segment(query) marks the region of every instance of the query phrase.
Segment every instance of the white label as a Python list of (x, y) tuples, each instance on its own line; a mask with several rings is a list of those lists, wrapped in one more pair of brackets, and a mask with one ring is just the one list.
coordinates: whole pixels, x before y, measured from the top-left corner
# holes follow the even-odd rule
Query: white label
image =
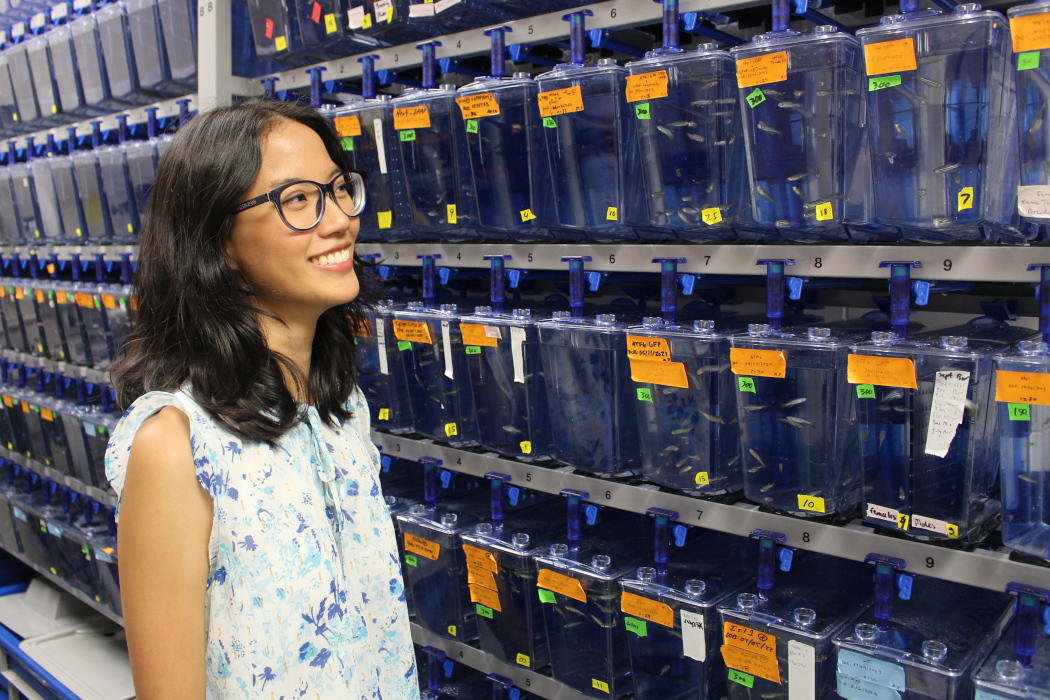
[(386, 22), (388, 17), (388, 9), (393, 8), (392, 0), (376, 0), (373, 7), (375, 16), (375, 22)]
[(434, 12), (435, 4), (414, 4), (409, 7), (409, 18), (420, 17), (429, 17), (434, 16)]
[(706, 660), (706, 638), (704, 626), (704, 615), (681, 609), (680, 615), (683, 645), (683, 655), (702, 662)]
[(524, 328), (516, 327), (510, 327), (511, 334), (511, 338), (513, 369), (514, 376), (513, 381), (521, 384), (525, 384), (524, 375), (523, 346), (526, 336)]
[(944, 458), (963, 418), (970, 373), (962, 371), (937, 372), (928, 429), (925, 453)]
[(899, 522), (899, 512), (893, 509), (869, 503), (866, 510), (866, 518), (889, 521), (895, 524)]
[(454, 380), (453, 360), (451, 347), (450, 330), (450, 325), (449, 321), (441, 321), (445, 366), (445, 376)]
[(948, 536), (948, 522), (927, 517), (917, 514), (913, 514), (910, 521), (910, 528), (925, 530)]
[(387, 355), (387, 351), (385, 333), (385, 323), (384, 319), (380, 317), (376, 317), (376, 333), (379, 357), (380, 371), (382, 375), (389, 375), (389, 371)]
[(62, 528), (49, 522), (48, 521), (46, 528), (48, 533), (56, 537), (62, 537)]
[(380, 169), (382, 174), (387, 174), (387, 162), (385, 152), (385, 143), (384, 138), (383, 123), (381, 119), (377, 118), (373, 120), (373, 123), (378, 154), (380, 163)]
[(361, 29), (363, 25), (365, 9), (362, 5), (361, 7), (350, 8), (347, 14), (348, 22), (348, 26), (352, 29)]
[(439, 14), (454, 6), (458, 4), (463, 0), (439, 0), (439, 2), (434, 3), (434, 10), (435, 14)]
[(64, 3), (60, 3), (53, 6), (51, 10), (51, 14), (52, 20), (57, 20), (62, 19), (66, 17), (68, 13), (68, 6)]
[(14, 516), (18, 519), (23, 520), (21, 521), (27, 522), (27, 517), (25, 513), (20, 509), (16, 507), (12, 507), (12, 511)]
[(980, 688), (975, 688), (975, 696), (974, 700), (1007, 700), (1004, 697), (996, 694), (990, 693)]
[(813, 646), (792, 640), (788, 644), (788, 659), (789, 663), (788, 674), (788, 700), (816, 700), (815, 669), (815, 650)]
[(1035, 185), (1033, 186), (1021, 186), (1017, 187), (1018, 201), (1018, 211), (1020, 215), (1030, 218), (1050, 218), (1050, 185)]
[(485, 337), (491, 338), (502, 339), (501, 329), (497, 326), (484, 326), (484, 331)]
[(37, 29), (42, 28), (46, 25), (47, 19), (47, 15), (44, 13), (36, 13), (30, 20), (30, 29)]
[(95, 556), (97, 560), (107, 563), (112, 563), (113, 560), (111, 556), (102, 550), (95, 548)]
[(74, 0), (73, 7), (74, 10), (78, 10), (89, 9), (91, 6), (92, 0)]
[(12, 25), (11, 31), (12, 38), (17, 38), (23, 36), (25, 33), (25, 28), (24, 23), (19, 23)]

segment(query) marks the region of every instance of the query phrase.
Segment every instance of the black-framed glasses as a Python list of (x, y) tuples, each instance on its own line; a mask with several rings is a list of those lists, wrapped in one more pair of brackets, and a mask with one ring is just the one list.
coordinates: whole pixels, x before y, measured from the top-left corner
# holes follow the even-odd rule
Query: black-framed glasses
[(286, 225), (297, 231), (308, 231), (320, 223), (324, 215), (326, 200), (330, 197), (344, 214), (351, 217), (359, 216), (365, 207), (366, 197), (362, 174), (352, 171), (347, 171), (340, 174), (329, 183), (325, 184), (304, 180), (288, 183), (240, 204), (233, 211), (233, 215), (267, 202), (272, 202)]

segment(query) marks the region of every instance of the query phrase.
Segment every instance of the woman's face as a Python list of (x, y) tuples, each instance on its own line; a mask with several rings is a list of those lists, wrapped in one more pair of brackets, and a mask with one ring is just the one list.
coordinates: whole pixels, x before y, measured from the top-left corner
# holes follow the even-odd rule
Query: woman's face
[[(345, 215), (328, 196), (322, 220), (313, 229), (303, 232), (292, 230), (282, 220), (275, 206), (268, 202), (236, 214), (227, 249), (233, 263), (254, 284), (256, 304), (288, 321), (303, 314), (318, 316), (327, 309), (352, 301), (359, 294), (359, 282), (354, 269), (352, 257), (360, 220)], [(260, 140), (261, 167), (255, 182), (242, 201), (256, 197), (291, 181), (308, 180), (324, 184), (329, 183), (342, 169), (332, 161), (317, 132), (297, 121), (281, 120)]]

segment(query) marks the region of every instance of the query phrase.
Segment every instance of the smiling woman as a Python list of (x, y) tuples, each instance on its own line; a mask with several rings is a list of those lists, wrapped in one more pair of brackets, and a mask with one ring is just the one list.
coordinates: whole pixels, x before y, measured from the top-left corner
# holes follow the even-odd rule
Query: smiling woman
[(107, 454), (107, 475), (119, 497), (119, 559), (124, 616), (137, 694), (141, 698), (248, 698), (263, 697), (418, 698), (418, 690), (399, 561), (392, 526), (378, 481), (378, 454), (370, 440), (368, 411), (356, 382), (355, 328), (372, 293), (373, 277), (353, 249), (366, 196), (361, 175), (346, 170), (336, 134), (311, 107), (274, 101), (252, 100), (201, 115), (178, 133), (161, 161), (142, 233), (138, 279), (139, 322), (128, 340), (125, 358), (111, 370), (126, 415), (114, 431)]

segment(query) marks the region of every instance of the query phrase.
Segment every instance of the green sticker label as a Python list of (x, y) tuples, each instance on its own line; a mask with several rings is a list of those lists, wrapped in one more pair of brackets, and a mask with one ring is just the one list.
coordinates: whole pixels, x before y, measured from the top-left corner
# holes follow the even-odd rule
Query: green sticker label
[(493, 611), (492, 609), (480, 604), (476, 604), (476, 610), (478, 615), (489, 619), (493, 619)]
[(552, 117), (543, 117), (543, 126), (549, 128), (556, 128), (557, 126), (555, 119)]
[(546, 589), (538, 588), (538, 593), (541, 603), (556, 603), (556, 598), (554, 593)]
[(635, 106), (636, 115), (638, 119), (647, 120), (651, 119), (650, 109), (650, 105), (647, 103), (642, 103)]
[(352, 137), (341, 137), (341, 146), (344, 151), (353, 151), (354, 149), (353, 141)]
[(1010, 421), (1031, 421), (1030, 406), (1027, 404), (1008, 403), (1009, 417)]
[(416, 141), (416, 134), (414, 129), (410, 129), (408, 130), (404, 130), (400, 132), (400, 141), (403, 142)]
[(410, 554), (405, 554), (405, 560), (408, 565), (415, 567), (417, 566), (417, 559), (416, 555)]
[(759, 88), (755, 88), (746, 98), (747, 102), (752, 109), (766, 100), (764, 93)]
[(398, 341), (397, 346), (398, 344), (398, 350), (401, 351), (411, 350), (411, 341)]
[(732, 669), (728, 669), (728, 680), (732, 682), (736, 682), (749, 688), (753, 688), (754, 681), (754, 677), (748, 674)]
[(1017, 70), (1028, 70), (1038, 68), (1040, 61), (1040, 51), (1032, 51), (1030, 52), (1020, 53), (1018, 56)]
[(645, 401), (652, 402), (651, 390), (647, 388), (637, 388), (637, 396), (639, 401)]
[(471, 346), (467, 345), (469, 346), (465, 346), (465, 350), (466, 354), (471, 355), (477, 355), (481, 353), (480, 346)]
[(755, 387), (753, 379), (748, 377), (738, 377), (739, 391), (744, 392), (757, 393)]
[(469, 133), (478, 133), (478, 122), (475, 120), (467, 120), (466, 125), (466, 131)]
[(866, 384), (862, 384), (856, 386), (856, 391), (858, 399), (875, 399), (875, 390), (873, 385)]
[(628, 632), (632, 632), (641, 637), (647, 636), (647, 627), (646, 622), (629, 616), (625, 616), (625, 625)]
[(882, 76), (869, 79), (869, 91), (874, 91), (901, 85), (902, 80), (900, 75), (894, 75), (890, 76)]

